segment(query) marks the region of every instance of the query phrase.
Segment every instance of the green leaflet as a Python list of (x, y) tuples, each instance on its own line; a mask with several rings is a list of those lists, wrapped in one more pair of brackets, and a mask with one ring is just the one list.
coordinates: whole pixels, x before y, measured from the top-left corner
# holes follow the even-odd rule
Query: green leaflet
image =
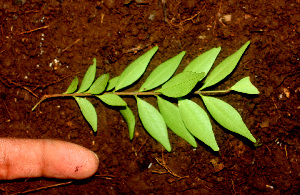
[(157, 97), (159, 110), (163, 117), (168, 127), (175, 133), (180, 137), (187, 141), (188, 143), (194, 147), (197, 147), (197, 144), (195, 139), (187, 129), (181, 117), (180, 112), (178, 107), (170, 102), (158, 96)]
[(171, 147), (168, 136), (167, 128), (163, 118), (156, 108), (155, 108), (150, 104), (143, 100), (137, 97), (136, 96), (138, 110), (139, 116), (142, 123), (145, 128), (150, 135), (160, 143), (164, 146), (165, 149), (169, 152), (171, 151)]
[(70, 94), (75, 92), (78, 86), (79, 81), (77, 75), (72, 81), (70, 85), (64, 94)]
[(109, 93), (110, 94), (105, 94), (97, 96), (95, 97), (97, 97), (101, 100), (108, 105), (113, 106), (127, 106), (127, 104), (122, 98), (115, 94)]
[(81, 93), (86, 91), (92, 84), (95, 78), (96, 72), (96, 58), (94, 58), (93, 61), (93, 65), (90, 66), (87, 71), (83, 79), (80, 87), (78, 91), (77, 92), (77, 93)]
[(189, 72), (188, 71), (180, 73), (174, 77), (162, 86), (163, 87), (155, 92), (159, 92), (169, 97), (175, 97), (175, 98), (184, 96), (191, 92), (194, 88), (198, 82), (200, 80), (204, 77), (205, 73), (201, 73)]
[(120, 76), (116, 77), (115, 77), (109, 80), (106, 90), (106, 91), (110, 91), (114, 89), (118, 81), (119, 77)]
[(218, 123), (227, 129), (231, 131), (239, 134), (245, 137), (251, 141), (255, 143), (257, 141), (256, 140), (248, 129), (247, 127), (244, 123), (240, 115), (232, 106), (225, 102), (219, 99), (213, 97), (201, 95), (206, 107), (209, 112)]
[(250, 43), (250, 41), (247, 42), (247, 43), (242, 46), (239, 50), (224, 60), (217, 66), (215, 67), (207, 77), (204, 82), (204, 84), (201, 88), (200, 90), (211, 86), (214, 85), (222, 80), (232, 72), (238, 63), (244, 52)]
[[(142, 85), (138, 91), (115, 92), (135, 83), (144, 73), (149, 63), (153, 56), (157, 51), (158, 47), (154, 47), (131, 63), (123, 72), (120, 76), (110, 79), (108, 74), (103, 74), (95, 80), (96, 72), (96, 59), (93, 59), (93, 63), (86, 72), (79, 88), (78, 84), (79, 82), (77, 76), (73, 79), (67, 90), (62, 94), (44, 95), (40, 100), (32, 109), (33, 110), (42, 102), (49, 98), (60, 97), (74, 97), (84, 117), (91, 126), (95, 133), (97, 130), (97, 114), (93, 105), (82, 96), (90, 96), (98, 98), (109, 107), (113, 107), (119, 111), (128, 125), (130, 139), (133, 140), (136, 121), (133, 113), (126, 103), (120, 96), (124, 95), (129, 96), (135, 96), (140, 120), (148, 133), (165, 147), (167, 151), (171, 152), (171, 147), (168, 135), (167, 126), (179, 136), (184, 139), (193, 146), (197, 147), (196, 137), (215, 151), (219, 150), (212, 128), (208, 114), (198, 105), (193, 101), (181, 98), (196, 91), (195, 87), (203, 78), (207, 76), (201, 89), (207, 88), (216, 84), (228, 76), (234, 69), (238, 63), (241, 57), (251, 42), (249, 41), (237, 51), (222, 62), (208, 74), (221, 49), (220, 47), (207, 51), (190, 62), (183, 72), (171, 78), (174, 74), (186, 52), (184, 51), (161, 64), (153, 71)], [(256, 141), (239, 114), (232, 106), (221, 100), (208, 96), (204, 96), (200, 93), (205, 105), (212, 116), (218, 123), (228, 129), (245, 137), (255, 143)], [(211, 91), (211, 94), (224, 94), (232, 90), (243, 93), (252, 94), (259, 94), (258, 90), (251, 82), (249, 77), (245, 77), (239, 81), (228, 90), (223, 90)], [(152, 95), (157, 97), (159, 110), (137, 96)], [(157, 95), (178, 98), (178, 106)], [(149, 92), (145, 92), (156, 88), (162, 85), (160, 89)]]
[(257, 88), (251, 83), (249, 75), (248, 77), (245, 77), (239, 81), (234, 85), (230, 88), (232, 90), (243, 93), (250, 94), (259, 94), (259, 92)]
[(99, 76), (87, 92), (87, 93), (96, 94), (101, 94), (105, 89), (107, 85), (109, 78), (109, 74), (104, 74), (100, 76)]
[(135, 117), (133, 113), (128, 106), (124, 106), (126, 107), (121, 107), (121, 109), (119, 109), (119, 110), (121, 114), (125, 120), (128, 126), (130, 140), (132, 140), (134, 135), (135, 123), (136, 125)]
[(97, 115), (96, 111), (94, 107), (87, 99), (80, 97), (78, 97), (74, 96), (75, 99), (79, 106), (82, 113), (84, 117), (91, 126), (94, 132), (98, 131), (97, 130)]
[(117, 91), (128, 86), (132, 84), (140, 78), (145, 71), (151, 59), (158, 49), (158, 46), (156, 46), (138, 58), (127, 67), (122, 73), (119, 78), (117, 83), (115, 87), (115, 91)]
[(178, 101), (180, 102), (178, 103), (181, 116), (187, 129), (196, 137), (215, 151), (219, 151), (219, 148), (215, 139), (210, 120), (207, 114), (199, 105), (192, 101), (187, 99), (183, 99)]
[(179, 65), (182, 59), (186, 52), (184, 51), (170, 59), (161, 64), (156, 68), (153, 71), (146, 80), (140, 88), (139, 91), (147, 91), (155, 88), (159, 86), (164, 83), (171, 78), (171, 77), (175, 72)]
[(211, 68), (220, 51), (221, 51), (221, 47), (217, 47), (219, 48), (214, 48), (204, 53), (197, 57), (193, 60), (189, 64), (184, 70), (185, 71), (190, 71), (198, 73), (204, 72), (205, 74), (204, 78), (205, 77)]

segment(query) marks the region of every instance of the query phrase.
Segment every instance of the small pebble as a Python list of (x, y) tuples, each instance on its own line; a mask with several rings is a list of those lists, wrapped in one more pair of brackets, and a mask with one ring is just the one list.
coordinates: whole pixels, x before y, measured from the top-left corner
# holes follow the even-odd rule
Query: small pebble
[(115, 5), (115, 0), (104, 0), (103, 3), (103, 4), (109, 8), (113, 8)]
[(13, 61), (11, 61), (13, 60), (9, 58), (5, 58), (2, 62), (3, 62), (3, 64), (7, 67), (11, 66)]

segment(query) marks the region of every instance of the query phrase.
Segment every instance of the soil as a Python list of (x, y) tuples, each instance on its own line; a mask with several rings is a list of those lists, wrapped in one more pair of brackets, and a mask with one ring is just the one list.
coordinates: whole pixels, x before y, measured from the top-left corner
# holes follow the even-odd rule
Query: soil
[[(41, 178), (0, 182), (0, 193), (7, 194), (21, 193), (44, 194), (298, 194), (300, 186), (300, 141), (299, 136), (300, 84), (300, 13), (300, 0), (269, 0), (247, 1), (231, 0), (227, 1), (207, 0), (200, 1), (192, 0), (183, 1), (177, 0), (125, 0), (121, 1), (111, 0), (96, 1), (80, 0), (15, 0), (0, 2), (0, 22), (1, 26), (0, 59), (1, 63), (0, 78), (0, 133), (0, 137), (49, 138), (65, 140), (87, 147), (99, 155), (100, 163), (97, 173), (89, 179), (77, 181), (70, 181)], [(81, 80), (94, 57), (98, 58), (97, 75), (109, 73), (111, 78), (119, 75), (132, 61), (155, 45), (159, 45), (159, 50), (154, 56), (142, 80), (127, 91), (136, 90), (154, 68), (162, 62), (183, 51), (187, 52), (176, 74), (185, 67), (192, 59), (211, 48), (221, 46), (222, 50), (214, 64), (217, 64), (241, 47), (248, 40), (252, 41), (233, 74), (215, 89), (226, 89), (245, 76), (250, 76), (251, 80), (261, 93), (257, 96), (252, 96), (233, 93), (219, 98), (229, 103), (239, 111), (245, 123), (255, 138), (260, 140), (260, 146), (256, 147), (241, 137), (231, 133), (214, 122), (213, 127), (220, 150), (217, 154), (200, 142), (195, 149), (173, 133), (169, 132), (173, 151), (169, 153), (145, 132), (137, 116), (136, 103), (133, 97), (124, 97), (136, 116), (137, 120), (134, 139), (130, 142), (127, 126), (119, 112), (109, 108), (96, 99), (88, 99), (95, 105), (98, 115), (98, 133), (94, 133), (81, 114), (77, 104), (73, 99), (61, 98), (45, 101), (34, 112), (30, 110), (43, 95), (64, 92), (76, 74)], [(148, 102), (155, 104), (154, 98), (144, 98)]]

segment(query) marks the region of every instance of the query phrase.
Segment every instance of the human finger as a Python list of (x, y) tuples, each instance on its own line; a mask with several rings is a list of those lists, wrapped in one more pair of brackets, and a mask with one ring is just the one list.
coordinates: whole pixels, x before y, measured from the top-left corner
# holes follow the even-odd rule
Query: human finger
[(99, 160), (96, 154), (89, 150), (81, 146), (71, 143), (63, 141), (46, 139), (30, 139), (8, 138), (0, 138), (0, 180), (8, 180), (20, 178), (43, 177), (66, 179), (83, 179), (92, 176), (97, 170), (99, 164)]

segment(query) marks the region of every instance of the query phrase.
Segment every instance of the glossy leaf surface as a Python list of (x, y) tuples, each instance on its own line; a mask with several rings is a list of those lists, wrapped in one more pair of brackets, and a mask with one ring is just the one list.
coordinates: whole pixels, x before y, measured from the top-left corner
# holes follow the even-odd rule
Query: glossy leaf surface
[(204, 77), (204, 73), (200, 73), (188, 72), (189, 71), (180, 73), (163, 85), (161, 89), (157, 90), (157, 92), (161, 92), (162, 94), (167, 96), (170, 97), (181, 97), (186, 95), (192, 91), (198, 82), (200, 80)]
[(157, 97), (159, 110), (163, 117), (168, 127), (176, 134), (180, 137), (187, 141), (188, 143), (194, 147), (197, 147), (197, 144), (195, 139), (187, 129), (181, 117), (180, 112), (178, 107), (170, 102), (158, 96)]
[(102, 74), (104, 75), (99, 76), (87, 92), (87, 93), (96, 94), (100, 94), (105, 91), (105, 89), (107, 85), (109, 78), (109, 74)]
[(215, 138), (210, 120), (207, 114), (199, 105), (192, 101), (187, 99), (182, 99), (184, 100), (179, 100), (179, 107), (180, 113), (185, 125), (192, 135), (193, 135), (204, 143), (210, 147), (215, 151), (219, 151), (219, 148), (215, 139)]
[(66, 91), (65, 94), (69, 94), (74, 93), (77, 89), (79, 81), (77, 75), (72, 81), (70, 85)]
[(214, 48), (204, 53), (197, 57), (189, 63), (189, 65), (183, 70), (186, 71), (190, 71), (198, 73), (204, 72), (205, 74), (204, 78), (210, 70), (218, 55), (221, 50), (221, 47), (217, 47), (219, 48)]
[(233, 54), (228, 57), (224, 60), (217, 66), (215, 67), (207, 77), (204, 82), (204, 84), (201, 88), (201, 90), (205, 88), (209, 87), (216, 84), (228, 76), (234, 69), (238, 63), (244, 52), (247, 48), (250, 43), (250, 41), (247, 42), (247, 43), (243, 45), (240, 49)]
[(245, 137), (251, 141), (255, 143), (257, 141), (256, 140), (252, 135), (243, 121), (240, 115), (232, 106), (225, 102), (217, 98), (212, 97), (208, 96), (201, 96), (204, 102), (207, 109), (214, 119), (221, 125), (227, 129), (231, 131), (239, 134)]
[(129, 107), (128, 106), (124, 106), (126, 107), (123, 107), (119, 110), (121, 114), (125, 120), (127, 124), (128, 127), (130, 140), (132, 140), (134, 136), (134, 132), (136, 121), (135, 122), (135, 117), (133, 113)]
[(90, 66), (86, 72), (79, 89), (77, 92), (77, 93), (81, 93), (84, 92), (89, 89), (89, 88), (92, 84), (95, 78), (96, 72), (96, 58), (94, 58), (93, 61), (93, 65)]
[(158, 46), (156, 46), (138, 58), (127, 67), (122, 73), (119, 78), (117, 83), (115, 87), (115, 91), (117, 91), (128, 86), (132, 84), (140, 78), (145, 71), (151, 59), (158, 49)]
[(257, 88), (251, 83), (249, 75), (248, 77), (246, 77), (237, 82), (236, 84), (231, 87), (231, 91), (232, 90), (243, 93), (250, 94), (259, 94), (259, 92)]
[(185, 51), (181, 52), (181, 53), (170, 59), (161, 64), (156, 68), (153, 71), (146, 80), (140, 88), (139, 91), (147, 91), (155, 88), (161, 85), (170, 79), (173, 74), (174, 74), (180, 63), (182, 59), (185, 54)]
[(84, 117), (91, 126), (94, 132), (98, 131), (97, 130), (97, 115), (96, 111), (94, 107), (87, 99), (80, 97), (74, 97), (76, 101), (79, 106), (82, 113)]
[(115, 94), (109, 93), (107, 94), (100, 95), (95, 97), (97, 97), (102, 100), (102, 101), (108, 105), (113, 106), (127, 106), (127, 104), (122, 98)]
[(168, 136), (167, 128), (163, 118), (156, 108), (155, 108), (150, 104), (143, 100), (137, 97), (136, 96), (139, 116), (142, 123), (145, 128), (150, 135), (156, 140), (163, 145), (165, 149), (169, 152), (171, 151), (171, 147)]

